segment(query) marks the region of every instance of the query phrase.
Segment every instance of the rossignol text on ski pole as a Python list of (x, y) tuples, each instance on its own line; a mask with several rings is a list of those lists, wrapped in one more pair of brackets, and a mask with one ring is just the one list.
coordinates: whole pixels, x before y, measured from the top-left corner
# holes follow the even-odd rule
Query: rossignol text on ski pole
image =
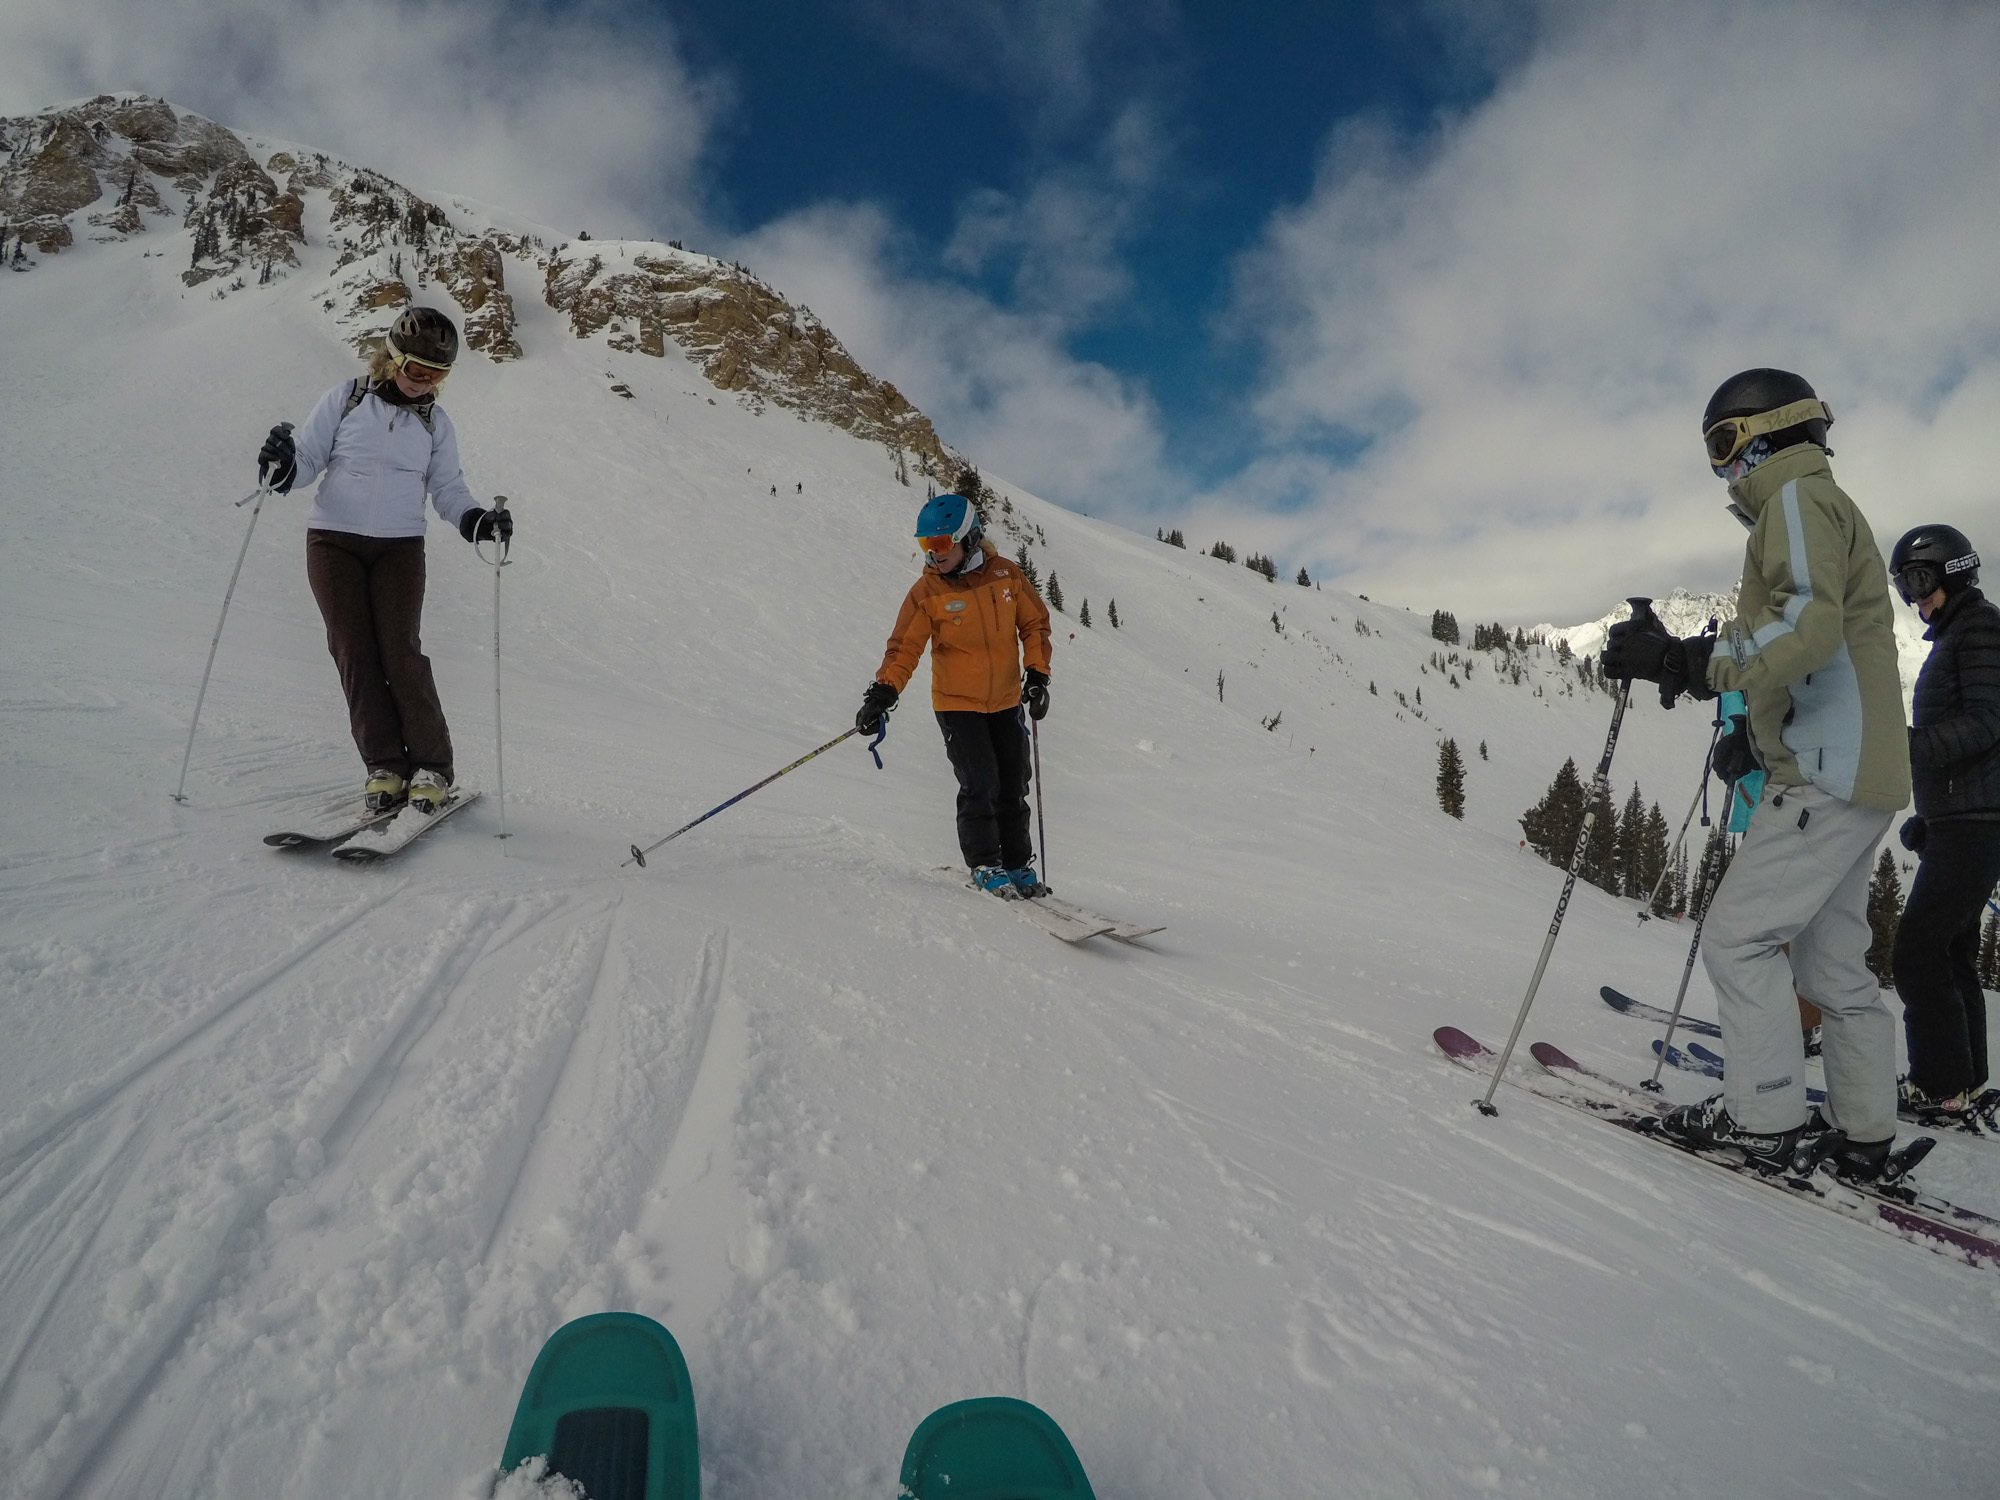
[[(1592, 791), (1559, 900), (1534, 971), (1511, 1032), (1497, 1062), (1486, 1093), (1473, 1104), (1483, 1114), (1491, 1116), (1499, 1113), (1492, 1100), (1515, 1048), (1547, 966), (1577, 880), (1595, 822), (1597, 805), (1609, 798), (1608, 774), (1631, 691), (1631, 677), (1621, 681), (1606, 741), (1592, 781)], [(1651, 598), (1633, 597), (1629, 601), (1635, 626), (1651, 615)]]
[(235, 503), (236, 508), (256, 500), (227, 588), (198, 691), (178, 783), (172, 799), (178, 803), (185, 802), (184, 787), (201, 710), (227, 614), (262, 504), (274, 492), (267, 482)]
[[(636, 864), (642, 868), (646, 867), (646, 856), (676, 838), (849, 738), (861, 733), (857, 728), (849, 729), (762, 780), (740, 792), (643, 849), (636, 845), (630, 846), (630, 856), (620, 866)], [(876, 735), (867, 745), (878, 769), (883, 766), (878, 747), (886, 737), (887, 713), (878, 722)]]
[[(500, 831), (494, 836), (504, 841), (508, 836), (505, 815), (504, 768), (502, 725), (500, 613), (501, 569), (507, 565), (508, 542), (496, 535), (494, 556), (492, 562), (494, 578), (494, 615), (493, 638), (496, 754), (496, 788)], [(507, 506), (507, 496), (495, 495), (492, 508), (496, 512), (504, 513)]]

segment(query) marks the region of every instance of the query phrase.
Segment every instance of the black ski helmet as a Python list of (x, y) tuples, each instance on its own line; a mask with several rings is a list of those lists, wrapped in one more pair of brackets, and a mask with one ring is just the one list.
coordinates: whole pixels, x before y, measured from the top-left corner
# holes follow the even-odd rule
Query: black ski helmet
[[(1712, 465), (1728, 461), (1754, 436), (1768, 434), (1774, 451), (1808, 441), (1826, 449), (1828, 430), (1834, 418), (1805, 379), (1797, 374), (1772, 368), (1758, 368), (1741, 372), (1722, 383), (1711, 397), (1702, 417), (1702, 431)], [(1752, 419), (1786, 411), (1795, 407), (1808, 407), (1781, 428), (1761, 427), (1754, 420), (1716, 433), (1717, 426), (1731, 419)], [(1736, 447), (1719, 459), (1716, 454), (1734, 438)]]
[(1920, 526), (1909, 531), (1894, 545), (1888, 569), (1898, 592), (1907, 604), (1925, 598), (1942, 586), (1948, 597), (1977, 583), (1979, 558), (1968, 538), (1956, 528), (1941, 523)]
[(437, 309), (429, 307), (409, 307), (397, 315), (388, 332), (388, 346), (391, 353), (443, 368), (452, 367), (460, 347), (458, 331), (449, 317)]

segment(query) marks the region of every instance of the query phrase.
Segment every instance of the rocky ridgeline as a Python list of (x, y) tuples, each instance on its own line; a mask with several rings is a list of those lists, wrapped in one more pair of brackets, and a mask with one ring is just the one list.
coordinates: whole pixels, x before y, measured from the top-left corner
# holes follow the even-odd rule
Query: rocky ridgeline
[(508, 265), (537, 280), (543, 296), (580, 338), (604, 334), (610, 348), (660, 357), (673, 342), (717, 385), (756, 411), (773, 404), (881, 443), (897, 455), (897, 466), (940, 476), (956, 473), (962, 461), (941, 443), (928, 419), (891, 386), (862, 369), (828, 328), (741, 268), (664, 243), (579, 240), (551, 248), (537, 235), (462, 226), (444, 209), (370, 169), (352, 167), (321, 154), (278, 150), (261, 161), (237, 133), (151, 97), (120, 93), (26, 117), (0, 119), (0, 264), (22, 271), (77, 244), (78, 233), (105, 243), (178, 225), (189, 258), (179, 277), (188, 288), (209, 284), (215, 297), (281, 280), (301, 269), (308, 201), (326, 208), (324, 244), (335, 255), (322, 307), (358, 351), (379, 340), (395, 312), (439, 286), (458, 305), (467, 346), (498, 362), (522, 357)]

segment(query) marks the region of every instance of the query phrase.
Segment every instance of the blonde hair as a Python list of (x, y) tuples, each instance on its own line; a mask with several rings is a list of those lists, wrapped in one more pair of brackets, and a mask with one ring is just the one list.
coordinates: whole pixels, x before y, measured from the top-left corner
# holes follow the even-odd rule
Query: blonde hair
[(379, 382), (390, 378), (394, 371), (394, 367), (386, 339), (373, 346), (369, 354), (368, 377), (371, 381)]

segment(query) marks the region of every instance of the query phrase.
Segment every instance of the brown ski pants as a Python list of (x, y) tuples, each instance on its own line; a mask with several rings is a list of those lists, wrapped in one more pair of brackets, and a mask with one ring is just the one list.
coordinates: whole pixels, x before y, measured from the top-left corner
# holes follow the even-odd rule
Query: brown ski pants
[(329, 650), (337, 667), (347, 702), (353, 739), (368, 769), (388, 769), (406, 777), (424, 769), (436, 770), (449, 782), (453, 779), (453, 751), (429, 661), (420, 646), (420, 625), (426, 573), (423, 537), (383, 538), (313, 528), (307, 532), (307, 578), (326, 625)]

